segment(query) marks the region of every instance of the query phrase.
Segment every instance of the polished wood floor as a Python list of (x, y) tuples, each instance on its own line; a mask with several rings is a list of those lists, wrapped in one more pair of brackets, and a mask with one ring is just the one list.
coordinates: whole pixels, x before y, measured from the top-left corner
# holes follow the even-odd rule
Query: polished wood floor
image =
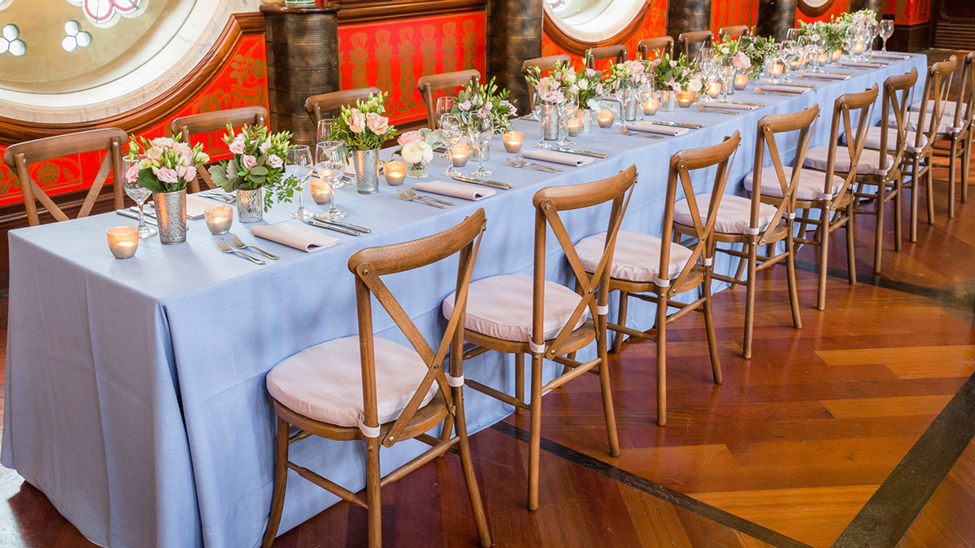
[[(665, 429), (655, 426), (655, 351), (652, 343), (628, 344), (611, 365), (623, 454), (616, 459), (606, 453), (597, 379), (587, 377), (544, 397), (541, 508), (533, 513), (526, 511), (527, 416), (510, 418), (472, 437), (473, 452), (496, 547), (743, 547), (975, 547), (975, 445), (969, 444), (975, 419), (975, 197), (946, 220), (946, 184), (937, 185), (937, 222), (919, 225), (919, 241), (893, 253), (893, 227), (889, 224), (883, 276), (871, 275), (873, 218), (858, 217), (857, 268), (860, 284), (846, 284), (844, 239), (834, 239), (826, 312), (815, 311), (814, 249), (799, 253), (803, 330), (792, 329), (783, 268), (760, 274), (753, 359), (740, 359), (744, 290), (719, 292), (715, 304), (725, 383), (712, 385), (702, 320), (695, 317), (677, 322), (670, 333), (669, 421)], [(476, 547), (476, 537), (456, 456), (435, 461), (383, 491), (386, 547)], [(0, 547), (94, 547), (60, 516), (43, 495), (10, 470), (0, 469)], [(277, 539), (276, 548), (364, 546), (367, 517), (362, 509), (343, 502)], [(6, 326), (6, 299), (0, 305)]]

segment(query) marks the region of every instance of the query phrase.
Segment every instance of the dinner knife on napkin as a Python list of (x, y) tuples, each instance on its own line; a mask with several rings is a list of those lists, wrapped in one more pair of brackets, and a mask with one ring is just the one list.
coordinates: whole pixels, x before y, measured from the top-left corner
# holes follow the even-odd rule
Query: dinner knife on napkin
[(465, 176), (454, 176), (453, 179), (463, 182), (485, 186), (505, 190), (512, 188), (513, 185), (510, 184), (482, 179), (477, 179)]
[(604, 158), (608, 157), (608, 154), (590, 151), (575, 149), (568, 148), (556, 146), (550, 146), (549, 149), (551, 150), (573, 154), (588, 156), (598, 158)]
[(314, 220), (303, 219), (302, 222), (309, 225), (334, 231), (353, 236), (358, 236), (361, 234), (354, 230), (335, 225), (324, 223)]
[(678, 127), (692, 129), (700, 129), (705, 127), (704, 125), (691, 123), (672, 122), (657, 120), (650, 122), (655, 125), (661, 125), (673, 127)]
[[(120, 209), (115, 211), (119, 215), (130, 218), (138, 220), (139, 218), (139, 214), (128, 210)], [(150, 224), (155, 226), (156, 224), (150, 217), (149, 215), (145, 215), (145, 223)]]
[(314, 219), (321, 222), (347, 228), (351, 230), (363, 233), (371, 233), (371, 229), (364, 227), (345, 222), (329, 219), (316, 214), (317, 215), (313, 215)]

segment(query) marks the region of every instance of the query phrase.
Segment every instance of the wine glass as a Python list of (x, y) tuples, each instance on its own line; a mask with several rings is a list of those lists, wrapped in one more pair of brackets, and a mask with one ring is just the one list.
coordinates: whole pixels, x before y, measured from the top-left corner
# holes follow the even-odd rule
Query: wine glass
[(461, 139), (463, 135), (463, 126), (461, 118), (455, 114), (445, 114), (441, 119), (441, 128), (448, 143), (447, 151), (449, 168), (440, 174), (449, 177), (461, 175), (460, 171), (454, 168), (452, 159), (454, 149)]
[(456, 103), (457, 98), (452, 96), (442, 96), (437, 98), (436, 102), (435, 111), (437, 121), (439, 122), (443, 115), (450, 113)]
[(544, 139), (545, 134), (546, 112), (551, 106), (546, 104), (546, 103), (541, 97), (539, 93), (535, 92), (533, 98), (533, 113), (540, 126), (541, 135), (539, 141), (532, 146), (535, 148), (548, 148), (548, 146)]
[(325, 117), (318, 121), (317, 126), (317, 142), (325, 142), (331, 140), (331, 127), (334, 120), (330, 117)]
[(492, 116), (488, 113), (483, 113), (476, 111), (471, 113), (468, 129), (468, 135), (472, 145), (479, 151), (479, 166), (477, 170), (472, 173), (472, 177), (486, 177), (494, 174), (490, 171), (485, 169), (483, 165), (487, 154), (487, 148), (494, 133), (494, 128)]
[[(156, 230), (146, 225), (144, 218), (143, 206), (145, 202), (151, 194), (151, 191), (140, 184), (138, 180), (138, 164), (145, 157), (141, 155), (133, 158), (128, 156), (123, 157), (123, 174), (121, 178), (124, 181), (123, 186), (126, 194), (137, 203), (139, 210), (139, 219), (138, 234), (141, 239), (149, 238), (157, 234)], [(132, 171), (132, 177), (129, 176)]]
[(795, 44), (791, 40), (783, 43), (781, 51), (782, 54), (781, 59), (784, 65), (783, 77), (781, 81), (784, 83), (792, 83), (793, 81), (789, 77), (791, 70), (791, 64), (796, 53), (795, 48)]
[(319, 177), (330, 187), (329, 208), (322, 216), (328, 219), (341, 219), (347, 214), (336, 207), (336, 191), (335, 183), (343, 178), (346, 168), (337, 151), (340, 143), (336, 141), (328, 141), (316, 144), (315, 165)]
[(890, 19), (884, 19), (880, 24), (880, 35), (883, 41), (883, 47), (881, 53), (887, 54), (886, 41), (892, 36), (894, 29), (894, 21)]
[(880, 23), (875, 20), (870, 20), (867, 25), (866, 32), (867, 30), (867, 38), (868, 40), (866, 48), (865, 46), (865, 51), (873, 51), (874, 46), (876, 39), (880, 33)]
[[(563, 138), (555, 144), (564, 147), (574, 145), (574, 141), (569, 140), (568, 135), (568, 121), (575, 116), (578, 111), (579, 102), (578, 101), (578, 95), (574, 93), (566, 94), (566, 99), (559, 104), (559, 119), (560, 127), (564, 128), (565, 134)], [(631, 94), (636, 90), (630, 89)], [(631, 95), (630, 101), (635, 100)]]
[(291, 214), (292, 218), (303, 220), (311, 217), (312, 213), (303, 206), (303, 196), (304, 186), (309, 179), (312, 172), (313, 163), (310, 148), (306, 145), (298, 145), (287, 152), (287, 163), (286, 172), (298, 178), (299, 183), (298, 196), (299, 205), (297, 210)]

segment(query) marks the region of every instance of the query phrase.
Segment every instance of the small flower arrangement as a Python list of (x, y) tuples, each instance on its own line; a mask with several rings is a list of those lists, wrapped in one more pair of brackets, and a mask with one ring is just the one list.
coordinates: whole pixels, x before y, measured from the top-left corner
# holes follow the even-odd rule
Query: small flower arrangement
[(719, 37), (720, 41), (715, 41), (714, 45), (715, 55), (719, 59), (735, 57), (739, 52), (740, 45), (737, 38), (725, 37)]
[(627, 60), (626, 62), (614, 64), (611, 68), (606, 81), (614, 87), (618, 88), (622, 86), (638, 86), (647, 81), (646, 67), (643, 62), (634, 60)]
[(471, 114), (476, 111), (491, 115), (496, 134), (502, 134), (510, 129), (510, 118), (516, 115), (516, 108), (507, 100), (510, 94), (508, 90), (498, 87), (493, 76), (488, 83), (484, 85), (472, 82), (467, 84), (458, 94), (458, 99), (450, 112), (458, 114), (466, 128), (470, 122)]
[(563, 103), (569, 90), (563, 87), (563, 80), (566, 73), (562, 63), (558, 63), (546, 76), (542, 77), (540, 68), (536, 66), (526, 75), (526, 80), (531, 88), (538, 93), (539, 97), (543, 102), (557, 105)]
[(748, 57), (751, 68), (751, 78), (757, 80), (760, 76), (767, 59), (776, 53), (775, 43), (774, 38), (768, 38), (760, 36), (753, 37), (749, 36), (742, 36), (739, 42), (739, 52), (743, 53)]
[(432, 130), (424, 128), (417, 131), (406, 132), (399, 136), (398, 141), (400, 148), (393, 153), (398, 154), (403, 158), (405, 162), (412, 165), (429, 163), (433, 157), (433, 148), (446, 143), (442, 130)]
[(669, 54), (665, 54), (655, 61), (658, 61), (653, 68), (653, 77), (657, 89), (669, 89), (677, 92), (687, 90), (692, 79), (696, 78), (700, 82), (695, 70), (691, 65), (686, 56), (682, 54), (675, 60), (671, 58)]
[(592, 55), (591, 51), (587, 51), (586, 56), (583, 61), (583, 70), (575, 73), (576, 79), (575, 84), (578, 89), (579, 104), (581, 108), (589, 108), (595, 110), (599, 109), (599, 100), (604, 97), (605, 93), (604, 87), (602, 81), (602, 72), (591, 68), (587, 68)]
[(384, 105), (387, 95), (384, 91), (378, 94), (371, 94), (367, 101), (357, 100), (355, 107), (342, 107), (339, 116), (333, 119), (331, 130), (333, 136), (338, 140), (342, 141), (346, 151), (351, 150), (363, 151), (378, 149), (388, 140), (396, 137), (398, 132), (396, 128), (389, 124), (388, 117), (383, 116), (385, 109)]
[(191, 147), (181, 141), (182, 133), (173, 138), (161, 137), (149, 140), (132, 135), (129, 145), (129, 158), (136, 159), (140, 153), (145, 156), (137, 165), (132, 167), (125, 175), (126, 179), (131, 182), (138, 181), (140, 185), (157, 194), (183, 191), (189, 182), (197, 178), (197, 167), (209, 161), (209, 156), (202, 151), (202, 144)]
[(209, 168), (209, 172), (213, 183), (221, 187), (227, 192), (239, 190), (254, 190), (265, 187), (270, 190), (264, 194), (264, 208), (266, 212), (273, 203), (275, 196), (279, 202), (290, 202), (300, 185), (295, 177), (285, 177), (285, 161), (288, 151), (294, 147), (290, 144), (291, 133), (285, 132), (270, 134), (267, 128), (262, 126), (243, 126), (239, 133), (235, 133), (232, 124), (228, 123), (227, 132), (222, 139), (228, 146), (233, 157)]

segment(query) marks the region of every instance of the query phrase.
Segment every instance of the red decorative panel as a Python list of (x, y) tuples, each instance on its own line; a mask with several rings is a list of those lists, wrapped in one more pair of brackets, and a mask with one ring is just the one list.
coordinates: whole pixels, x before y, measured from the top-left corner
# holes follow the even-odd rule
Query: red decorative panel
[(757, 20), (758, 0), (712, 0), (711, 30), (715, 33), (721, 28), (730, 26), (745, 25), (751, 27), (755, 25)]
[[(666, 0), (651, 0), (651, 7), (643, 23), (625, 43), (631, 58), (635, 57), (637, 50), (637, 44), (642, 40), (666, 35), (666, 20), (667, 4)], [(581, 58), (563, 50), (550, 39), (546, 33), (543, 37), (542, 46), (542, 56), (565, 54), (573, 58), (574, 63), (581, 64)], [(609, 61), (603, 63), (608, 66)], [(605, 68), (603, 65), (598, 68)]]
[(885, 0), (885, 14), (890, 15), (894, 15), (895, 25), (911, 25), (928, 22), (930, 18), (930, 14), (931, 0)]
[(799, 9), (795, 10), (797, 14), (796, 23), (798, 25), (799, 21), (811, 22), (820, 21), (829, 21), (834, 16), (839, 17), (849, 10), (850, 0), (836, 0), (834, 4), (825, 12), (820, 17), (811, 17), (807, 16)]
[(484, 11), (343, 26), (339, 27), (341, 87), (347, 89), (375, 86), (389, 93), (387, 107), (393, 124), (425, 118), (426, 111), (416, 85), (417, 80), (424, 75), (474, 68), (485, 75), (486, 39), (486, 17)]

